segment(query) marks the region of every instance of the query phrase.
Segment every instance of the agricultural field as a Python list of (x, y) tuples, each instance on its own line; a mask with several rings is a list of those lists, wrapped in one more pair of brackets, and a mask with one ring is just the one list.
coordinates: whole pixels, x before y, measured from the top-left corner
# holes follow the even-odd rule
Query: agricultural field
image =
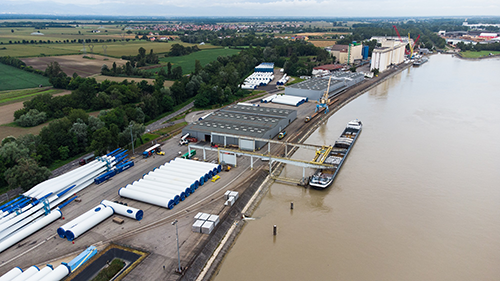
[(37, 95), (44, 94), (50, 94), (53, 96), (59, 96), (69, 94), (72, 92), (65, 90), (61, 90), (49, 88), (35, 88), (33, 89), (29, 89), (8, 91), (4, 91), (0, 92), (0, 125), (4, 124), (8, 124), (14, 122), (14, 112), (24, 107), (23, 102), (24, 100), (28, 100), (32, 98)]
[(49, 94), (57, 94), (63, 92), (64, 90), (53, 89), (51, 88), (45, 87), (43, 88), (34, 88), (30, 89), (14, 90), (0, 91), (0, 106), (4, 104), (10, 104), (10, 103), (22, 101), (30, 99), (37, 95), (48, 93)]
[[(52, 43), (50, 44), (6, 44), (0, 45), (0, 56), (23, 57), (50, 56), (54, 56), (76, 54), (83, 54), (83, 45), (76, 43)], [(142, 40), (134, 40), (135, 41), (123, 42), (92, 43), (93, 47), (93, 54), (105, 55), (111, 57), (120, 58), (124, 55), (137, 55), (139, 48), (143, 47), (147, 50), (147, 54), (152, 48), (156, 54), (160, 54), (169, 52), (172, 44), (180, 44), (184, 46), (193, 46), (196, 44), (191, 44), (178, 41), (164, 42), (153, 42)], [(201, 49), (207, 49), (216, 48), (216, 47), (206, 43), (205, 45), (197, 46)], [(91, 56), (91, 50), (89, 44), (86, 44), (85, 50), (87, 55)]]
[[(127, 77), (116, 77), (110, 76), (98, 75), (93, 77), (94, 78), (95, 78), (97, 82), (102, 82), (106, 80), (118, 82), (123, 82), (124, 80), (128, 80), (129, 82), (134, 81), (137, 83), (143, 80), (147, 80), (148, 84), (153, 85), (155, 81), (155, 79), (147, 78)], [(174, 81), (170, 81), (168, 80), (164, 82), (164, 87), (169, 87), (173, 85)]]
[[(195, 68), (195, 60), (199, 60), (202, 65), (203, 66), (215, 60), (220, 56), (230, 56), (236, 54), (241, 51), (237, 49), (227, 49), (219, 48), (217, 49), (207, 49), (192, 53), (188, 55), (176, 57), (164, 57), (159, 59), (161, 63), (166, 64), (162, 67), (164, 67), (166, 71), (166, 65), (169, 61), (172, 65), (172, 69), (178, 66), (182, 66), (183, 74), (187, 74), (193, 72)], [(147, 71), (154, 72), (160, 71), (161, 67), (160, 67), (149, 69)]]
[(336, 44), (336, 40), (309, 40), (308, 42), (312, 43), (314, 46), (324, 48), (324, 47), (328, 47)]
[[(28, 41), (35, 40), (41, 40), (45, 41), (49, 40), (53, 42), (58, 41), (80, 39), (112, 39), (121, 40), (123, 35), (125, 39), (131, 39), (135, 38), (135, 34), (128, 34), (123, 31), (122, 26), (110, 25), (105, 25), (101, 27), (100, 25), (90, 25), (84, 25), (77, 27), (64, 27), (58, 28), (36, 29), (32, 27), (28, 27), (0, 28), (0, 43), (7, 44), (11, 41), (20, 41), (24, 40)], [(93, 33), (92, 30), (99, 30), (99, 33)]]
[(21, 127), (10, 124), (8, 124), (0, 125), (0, 140), (8, 136), (20, 137), (19, 136), (31, 133), (32, 134), (37, 135), (43, 127), (48, 125), (48, 122), (44, 123), (34, 127)]
[(326, 37), (330, 37), (333, 35), (342, 35), (351, 34), (348, 32), (305, 32), (303, 33), (298, 33), (291, 35), (294, 36), (309, 36)]
[(25, 71), (8, 65), (0, 64), (0, 91), (20, 89), (33, 88), (40, 86), (38, 85), (47, 86), (51, 86), (48, 78), (41, 75), (36, 74)]
[(110, 58), (98, 55), (88, 55), (90, 58), (85, 58), (81, 55), (69, 55), (67, 56), (41, 57), (24, 58), (20, 59), (29, 66), (44, 71), (51, 62), (56, 61), (58, 62), (62, 69), (67, 75), (72, 76), (75, 72), (82, 77), (87, 77), (101, 72), (101, 68), (105, 63), (110, 69), (115, 61), (118, 67), (119, 66), (125, 65), (127, 61), (120, 59)]

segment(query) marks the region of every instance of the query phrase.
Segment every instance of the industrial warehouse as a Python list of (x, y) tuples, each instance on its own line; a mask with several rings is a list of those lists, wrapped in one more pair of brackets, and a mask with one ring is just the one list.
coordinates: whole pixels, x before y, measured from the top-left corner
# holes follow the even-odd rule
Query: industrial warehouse
[(225, 137), (218, 134), (231, 134), (245, 136), (252, 138), (260, 138), (271, 139), (275, 136), (297, 118), (297, 112), (294, 110), (278, 108), (262, 107), (242, 105), (231, 105), (217, 111), (203, 119), (195, 122), (184, 128), (182, 132), (196, 138), (210, 143), (222, 145), (237, 145), (240, 149), (252, 151), (261, 147), (267, 143), (234, 137)]
[[(294, 84), (285, 88), (285, 94), (288, 95), (295, 96), (306, 97), (310, 100), (317, 100), (321, 98), (324, 92), (328, 90), (330, 97), (364, 80), (364, 76), (362, 73), (344, 72), (334, 72), (330, 75), (321, 77), (322, 78), (314, 78), (306, 80), (300, 83)], [(330, 84), (328, 89), (329, 80), (330, 80)]]

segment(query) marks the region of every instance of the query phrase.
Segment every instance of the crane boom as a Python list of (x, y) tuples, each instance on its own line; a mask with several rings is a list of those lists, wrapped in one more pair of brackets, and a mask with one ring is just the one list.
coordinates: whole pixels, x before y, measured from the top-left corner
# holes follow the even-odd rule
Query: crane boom
[(401, 37), (397, 28), (394, 24), (393, 27), (395, 29), (396, 33), (398, 36), (399, 40), (403, 43), (402, 37)]
[(331, 80), (332, 76), (330, 76), (328, 83), (328, 85), (326, 91), (324, 92), (322, 97), (320, 101), (320, 104), (327, 104), (329, 101), (329, 87), (330, 89)]

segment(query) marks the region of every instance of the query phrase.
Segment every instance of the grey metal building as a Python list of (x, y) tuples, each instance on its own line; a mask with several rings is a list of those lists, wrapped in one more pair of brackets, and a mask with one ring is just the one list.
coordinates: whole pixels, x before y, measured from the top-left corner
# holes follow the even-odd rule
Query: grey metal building
[(364, 75), (360, 73), (352, 72), (335, 72), (324, 77), (318, 78), (312, 78), (296, 84), (294, 84), (285, 88), (285, 94), (288, 95), (306, 97), (310, 100), (319, 100), (328, 87), (328, 82), (331, 75), (332, 78), (330, 83), (329, 94), (330, 98), (335, 95), (341, 91), (363, 81), (364, 79)]
[[(249, 150), (254, 150), (260, 148), (267, 143), (263, 142), (256, 142), (249, 138), (260, 138), (270, 139), (274, 137), (294, 120), (297, 118), (297, 111), (288, 109), (239, 105), (230, 105), (213, 113), (209, 116), (202, 120), (196, 121), (184, 128), (182, 132), (184, 134), (188, 133), (199, 140), (225, 146), (230, 145), (237, 145), (240, 149)], [(219, 134), (227, 134), (245, 136), (249, 136), (248, 140), (243, 137), (226, 137)]]

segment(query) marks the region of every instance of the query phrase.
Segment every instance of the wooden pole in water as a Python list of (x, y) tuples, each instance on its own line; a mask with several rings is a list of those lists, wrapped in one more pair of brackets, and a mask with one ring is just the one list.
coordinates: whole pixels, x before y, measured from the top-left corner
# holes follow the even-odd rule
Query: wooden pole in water
[(273, 235), (276, 236), (277, 234), (277, 227), (275, 224), (273, 227)]
[(294, 210), (292, 209), (294, 209), (294, 204), (295, 203), (291, 202), (290, 209)]

